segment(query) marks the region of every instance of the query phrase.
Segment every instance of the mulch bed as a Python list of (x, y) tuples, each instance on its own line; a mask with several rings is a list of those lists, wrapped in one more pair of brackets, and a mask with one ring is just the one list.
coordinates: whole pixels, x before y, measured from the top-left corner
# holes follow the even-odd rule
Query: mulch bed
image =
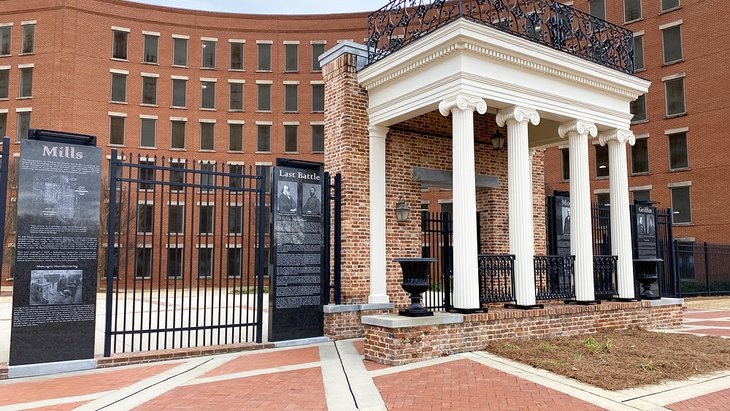
[(588, 335), (525, 340), (515, 340), (501, 341), (490, 344), (486, 350), (494, 354), (575, 379), (608, 390), (619, 390), (646, 385), (656, 384), (670, 380), (683, 380), (692, 376), (730, 369), (730, 340), (718, 337), (654, 332), (637, 329), (620, 331), (611, 331)]

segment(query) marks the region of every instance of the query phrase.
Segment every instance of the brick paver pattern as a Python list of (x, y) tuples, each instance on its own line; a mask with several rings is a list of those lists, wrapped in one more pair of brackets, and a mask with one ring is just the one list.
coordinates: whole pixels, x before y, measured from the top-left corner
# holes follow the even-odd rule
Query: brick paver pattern
[(679, 402), (665, 406), (665, 408), (676, 411), (725, 411), (730, 409), (730, 389), (723, 390)]
[(374, 380), (389, 410), (554, 410), (600, 410), (601, 408), (563, 393), (511, 375), (467, 359), (402, 372), (378, 377)]
[(209, 377), (218, 376), (242, 372), (300, 364), (320, 361), (319, 352), (318, 348), (314, 347), (311, 347), (255, 354), (243, 355), (207, 373), (202, 377)]

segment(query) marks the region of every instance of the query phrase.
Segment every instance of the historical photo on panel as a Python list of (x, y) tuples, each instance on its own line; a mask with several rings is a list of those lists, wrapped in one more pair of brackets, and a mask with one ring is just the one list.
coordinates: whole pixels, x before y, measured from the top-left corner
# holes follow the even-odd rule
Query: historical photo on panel
[(277, 188), (277, 209), (279, 213), (294, 213), (297, 211), (298, 185), (296, 182), (286, 181), (279, 181)]
[(61, 223), (74, 223), (79, 217), (79, 196), (86, 194), (86, 189), (79, 185), (76, 178), (60, 174), (36, 174), (33, 183), (34, 198), (41, 201), (42, 213), (44, 217), (54, 219)]
[(30, 297), (30, 305), (56, 305), (81, 304), (82, 298), (82, 270), (31, 270)]
[(321, 185), (315, 184), (304, 184), (303, 189), (304, 193), (302, 197), (302, 211), (303, 215), (321, 215), (321, 198), (322, 200), (321, 191)]

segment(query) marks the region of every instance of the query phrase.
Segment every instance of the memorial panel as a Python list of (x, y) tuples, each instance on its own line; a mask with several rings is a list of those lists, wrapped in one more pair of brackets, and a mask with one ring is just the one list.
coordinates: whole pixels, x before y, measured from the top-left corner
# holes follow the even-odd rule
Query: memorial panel
[(635, 222), (636, 244), (637, 249), (636, 256), (637, 259), (653, 259), (657, 258), (657, 244), (656, 207), (641, 205), (636, 205), (635, 210)]

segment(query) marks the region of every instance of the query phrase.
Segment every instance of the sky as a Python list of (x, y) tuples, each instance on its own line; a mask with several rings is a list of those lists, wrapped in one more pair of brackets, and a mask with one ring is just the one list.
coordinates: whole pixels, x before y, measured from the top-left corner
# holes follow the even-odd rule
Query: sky
[(209, 11), (240, 13), (269, 14), (314, 14), (371, 11), (378, 9), (387, 4), (390, 0), (258, 0), (133, 0), (137, 2), (172, 7)]

